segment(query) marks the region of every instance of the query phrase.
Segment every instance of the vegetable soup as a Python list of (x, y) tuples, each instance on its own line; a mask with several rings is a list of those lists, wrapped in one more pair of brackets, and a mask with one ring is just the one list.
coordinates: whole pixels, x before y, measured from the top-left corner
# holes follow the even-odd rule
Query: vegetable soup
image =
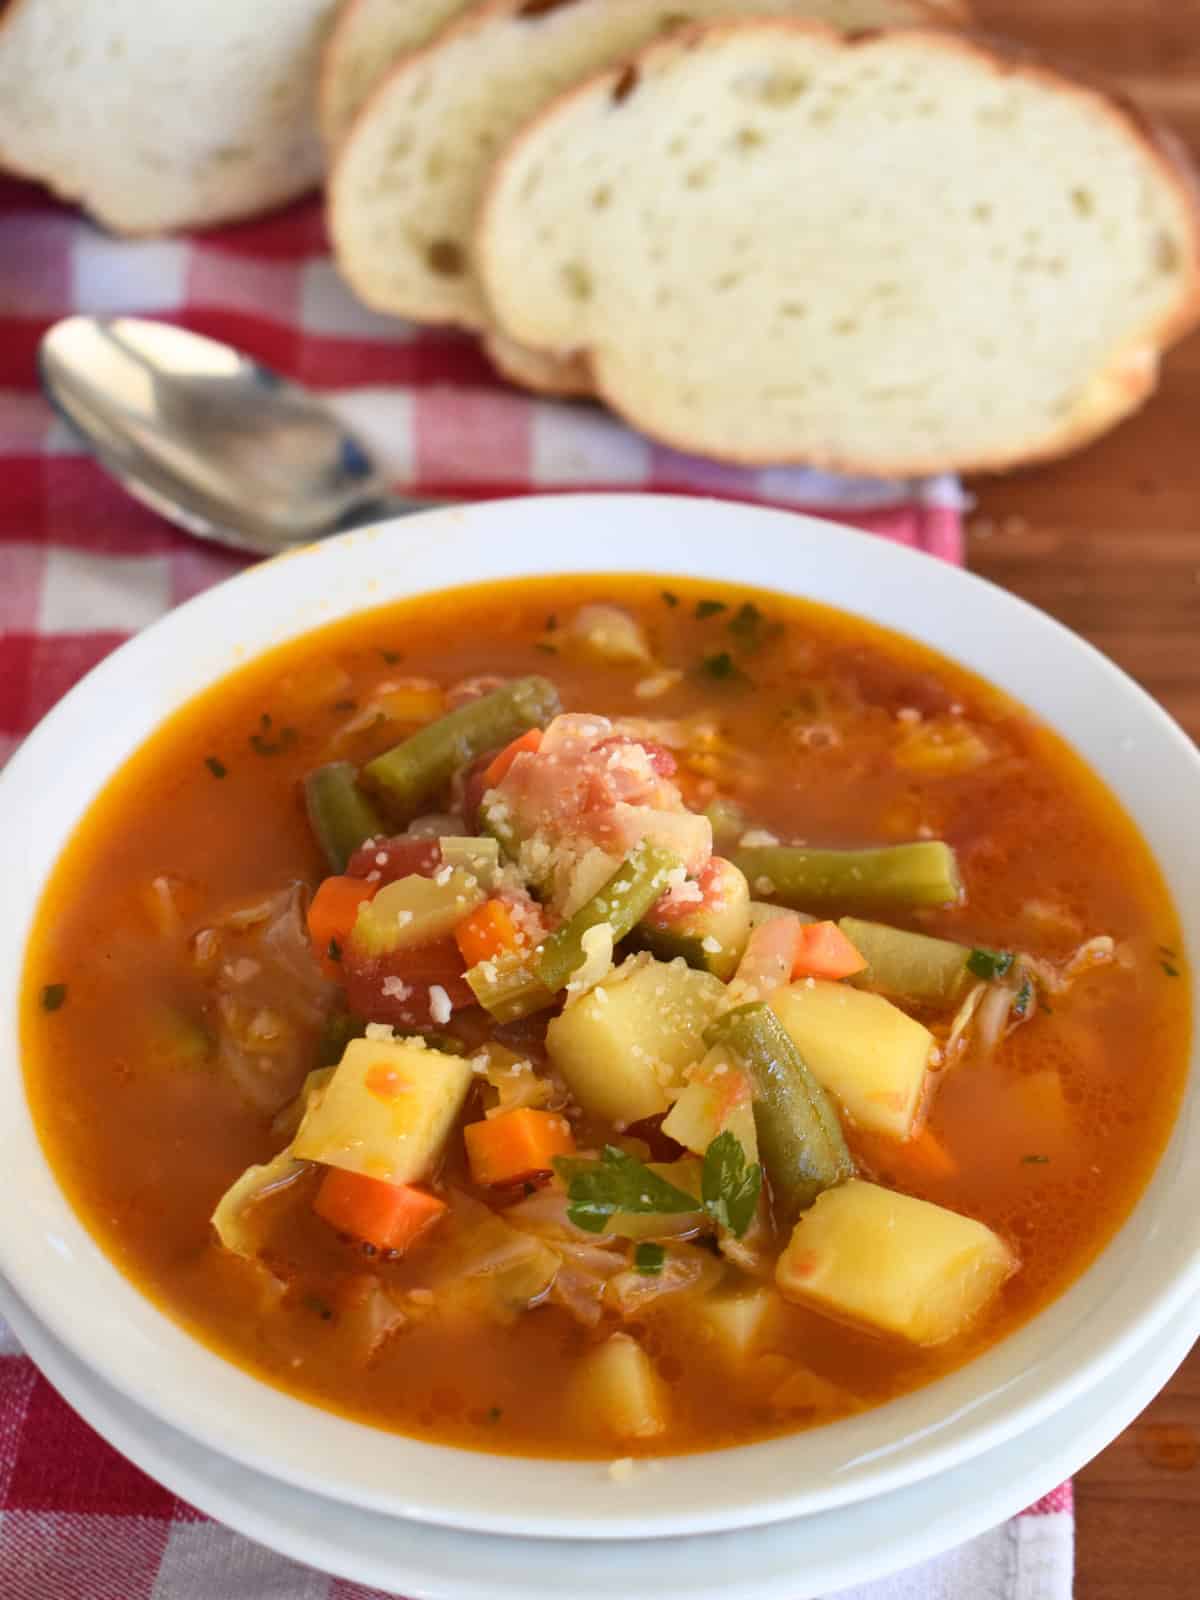
[(1173, 906), (1148, 850), (1114, 800), (1059, 739), (996, 690), (913, 642), (838, 612), (770, 593), (630, 576), (513, 581), (448, 591), (354, 617), (260, 657), (184, 708), (118, 774), (78, 828), (48, 887), (29, 951), (22, 1026), (29, 1093), (45, 1148), (73, 1204), (111, 1258), (165, 1311), (228, 1359), (297, 1396), (391, 1430), (489, 1451), (575, 1458), (709, 1449), (806, 1428), (882, 1403), (958, 1367), (1059, 1294), (1105, 1244), (1140, 1195), (1168, 1136), (1186, 1074), (1190, 1000)]

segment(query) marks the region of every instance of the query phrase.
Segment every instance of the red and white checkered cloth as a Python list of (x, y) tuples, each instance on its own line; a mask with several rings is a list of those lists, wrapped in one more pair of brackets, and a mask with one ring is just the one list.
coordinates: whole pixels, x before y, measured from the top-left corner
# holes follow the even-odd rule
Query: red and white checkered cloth
[[(238, 556), (190, 540), (130, 500), (101, 473), (52, 414), (37, 389), (34, 351), (47, 325), (73, 311), (157, 316), (238, 345), (291, 377), (325, 391), (379, 451), (399, 485), (430, 496), (477, 497), (584, 488), (714, 494), (817, 512), (955, 561), (963, 559), (957, 485), (947, 480), (894, 483), (839, 479), (794, 469), (750, 471), (716, 466), (649, 443), (592, 407), (535, 400), (499, 383), (472, 340), (455, 333), (409, 327), (366, 311), (342, 288), (328, 255), (318, 204), (304, 203), (270, 219), (184, 239), (116, 241), (30, 187), (0, 180), (0, 763), (68, 687), (133, 631), (244, 564)], [(374, 1591), (314, 1573), (213, 1523), (122, 1459), (64, 1404), (0, 1321), (0, 1600), (373, 1600)], [(1070, 1600), (1073, 1539), (1069, 1484), (1017, 1519), (920, 1568), (854, 1592), (857, 1600)]]

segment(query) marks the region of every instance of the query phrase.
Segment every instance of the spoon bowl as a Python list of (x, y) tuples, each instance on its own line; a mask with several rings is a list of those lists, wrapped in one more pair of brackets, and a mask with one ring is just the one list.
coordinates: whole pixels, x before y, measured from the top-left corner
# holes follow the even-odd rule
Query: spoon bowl
[(100, 463), (133, 495), (193, 535), (266, 557), (364, 523), (429, 507), (436, 502), (390, 496), (381, 470), (364, 443), (315, 395), (232, 347), (169, 324), (127, 317), (72, 316), (54, 325), (41, 340), (38, 359), (41, 382), (55, 408), (91, 445)]

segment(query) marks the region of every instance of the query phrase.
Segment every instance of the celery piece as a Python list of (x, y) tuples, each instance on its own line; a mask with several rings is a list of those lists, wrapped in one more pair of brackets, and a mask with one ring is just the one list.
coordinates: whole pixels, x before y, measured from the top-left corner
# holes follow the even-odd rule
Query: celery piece
[(487, 888), (492, 888), (500, 868), (500, 847), (495, 838), (475, 836), (443, 836), (438, 839), (443, 864), (455, 868), (461, 868), (472, 874)]
[(558, 692), (544, 677), (530, 676), (507, 684), (485, 696), (469, 702), (424, 727), (363, 767), (363, 779), (389, 811), (400, 817), (408, 817), (446, 786), (454, 772), (479, 756), (504, 745), (532, 727), (544, 727), (559, 710)]
[(614, 946), (631, 931), (665, 890), (668, 874), (682, 865), (678, 857), (666, 849), (643, 841), (633, 849), (617, 871), (597, 894), (584, 904), (574, 916), (545, 940), (538, 957), (538, 974), (547, 988), (553, 991), (562, 988), (585, 960), (582, 937), (589, 929), (604, 924), (610, 925)]
[(963, 892), (953, 849), (941, 840), (857, 850), (811, 849), (795, 846), (747, 847), (736, 852), (732, 859), (747, 876), (753, 892), (805, 910), (840, 908), (849, 910), (937, 906), (958, 903)]
[(755, 1094), (754, 1112), (761, 1159), (771, 1185), (776, 1206), (783, 1219), (790, 1222), (810, 1205), (822, 1191), (847, 1180), (855, 1171), (834, 1107), (774, 1013), (762, 1002), (738, 1007), (719, 1016), (705, 1032), (706, 1044), (725, 1046), (749, 1075)]
[(336, 762), (320, 767), (309, 773), (304, 780), (304, 794), (307, 813), (313, 832), (325, 855), (332, 873), (342, 874), (350, 857), (367, 839), (385, 831), (383, 823), (374, 807), (358, 787), (354, 767), (347, 762)]
[(535, 962), (525, 954), (503, 956), (477, 963), (466, 972), (466, 980), (480, 1005), (496, 1020), (501, 1023), (515, 1021), (548, 1007), (554, 1003), (555, 995), (540, 979)]

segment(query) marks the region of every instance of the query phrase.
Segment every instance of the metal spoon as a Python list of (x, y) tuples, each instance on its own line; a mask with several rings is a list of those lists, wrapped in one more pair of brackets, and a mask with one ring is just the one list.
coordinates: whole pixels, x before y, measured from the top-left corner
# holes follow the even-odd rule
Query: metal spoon
[(99, 462), (135, 497), (195, 536), (266, 556), (363, 524), (443, 503), (388, 495), (384, 474), (366, 446), (317, 397), (231, 347), (168, 324), (132, 318), (73, 316), (54, 325), (41, 340), (38, 359), (41, 382), (53, 405), (93, 448)]

